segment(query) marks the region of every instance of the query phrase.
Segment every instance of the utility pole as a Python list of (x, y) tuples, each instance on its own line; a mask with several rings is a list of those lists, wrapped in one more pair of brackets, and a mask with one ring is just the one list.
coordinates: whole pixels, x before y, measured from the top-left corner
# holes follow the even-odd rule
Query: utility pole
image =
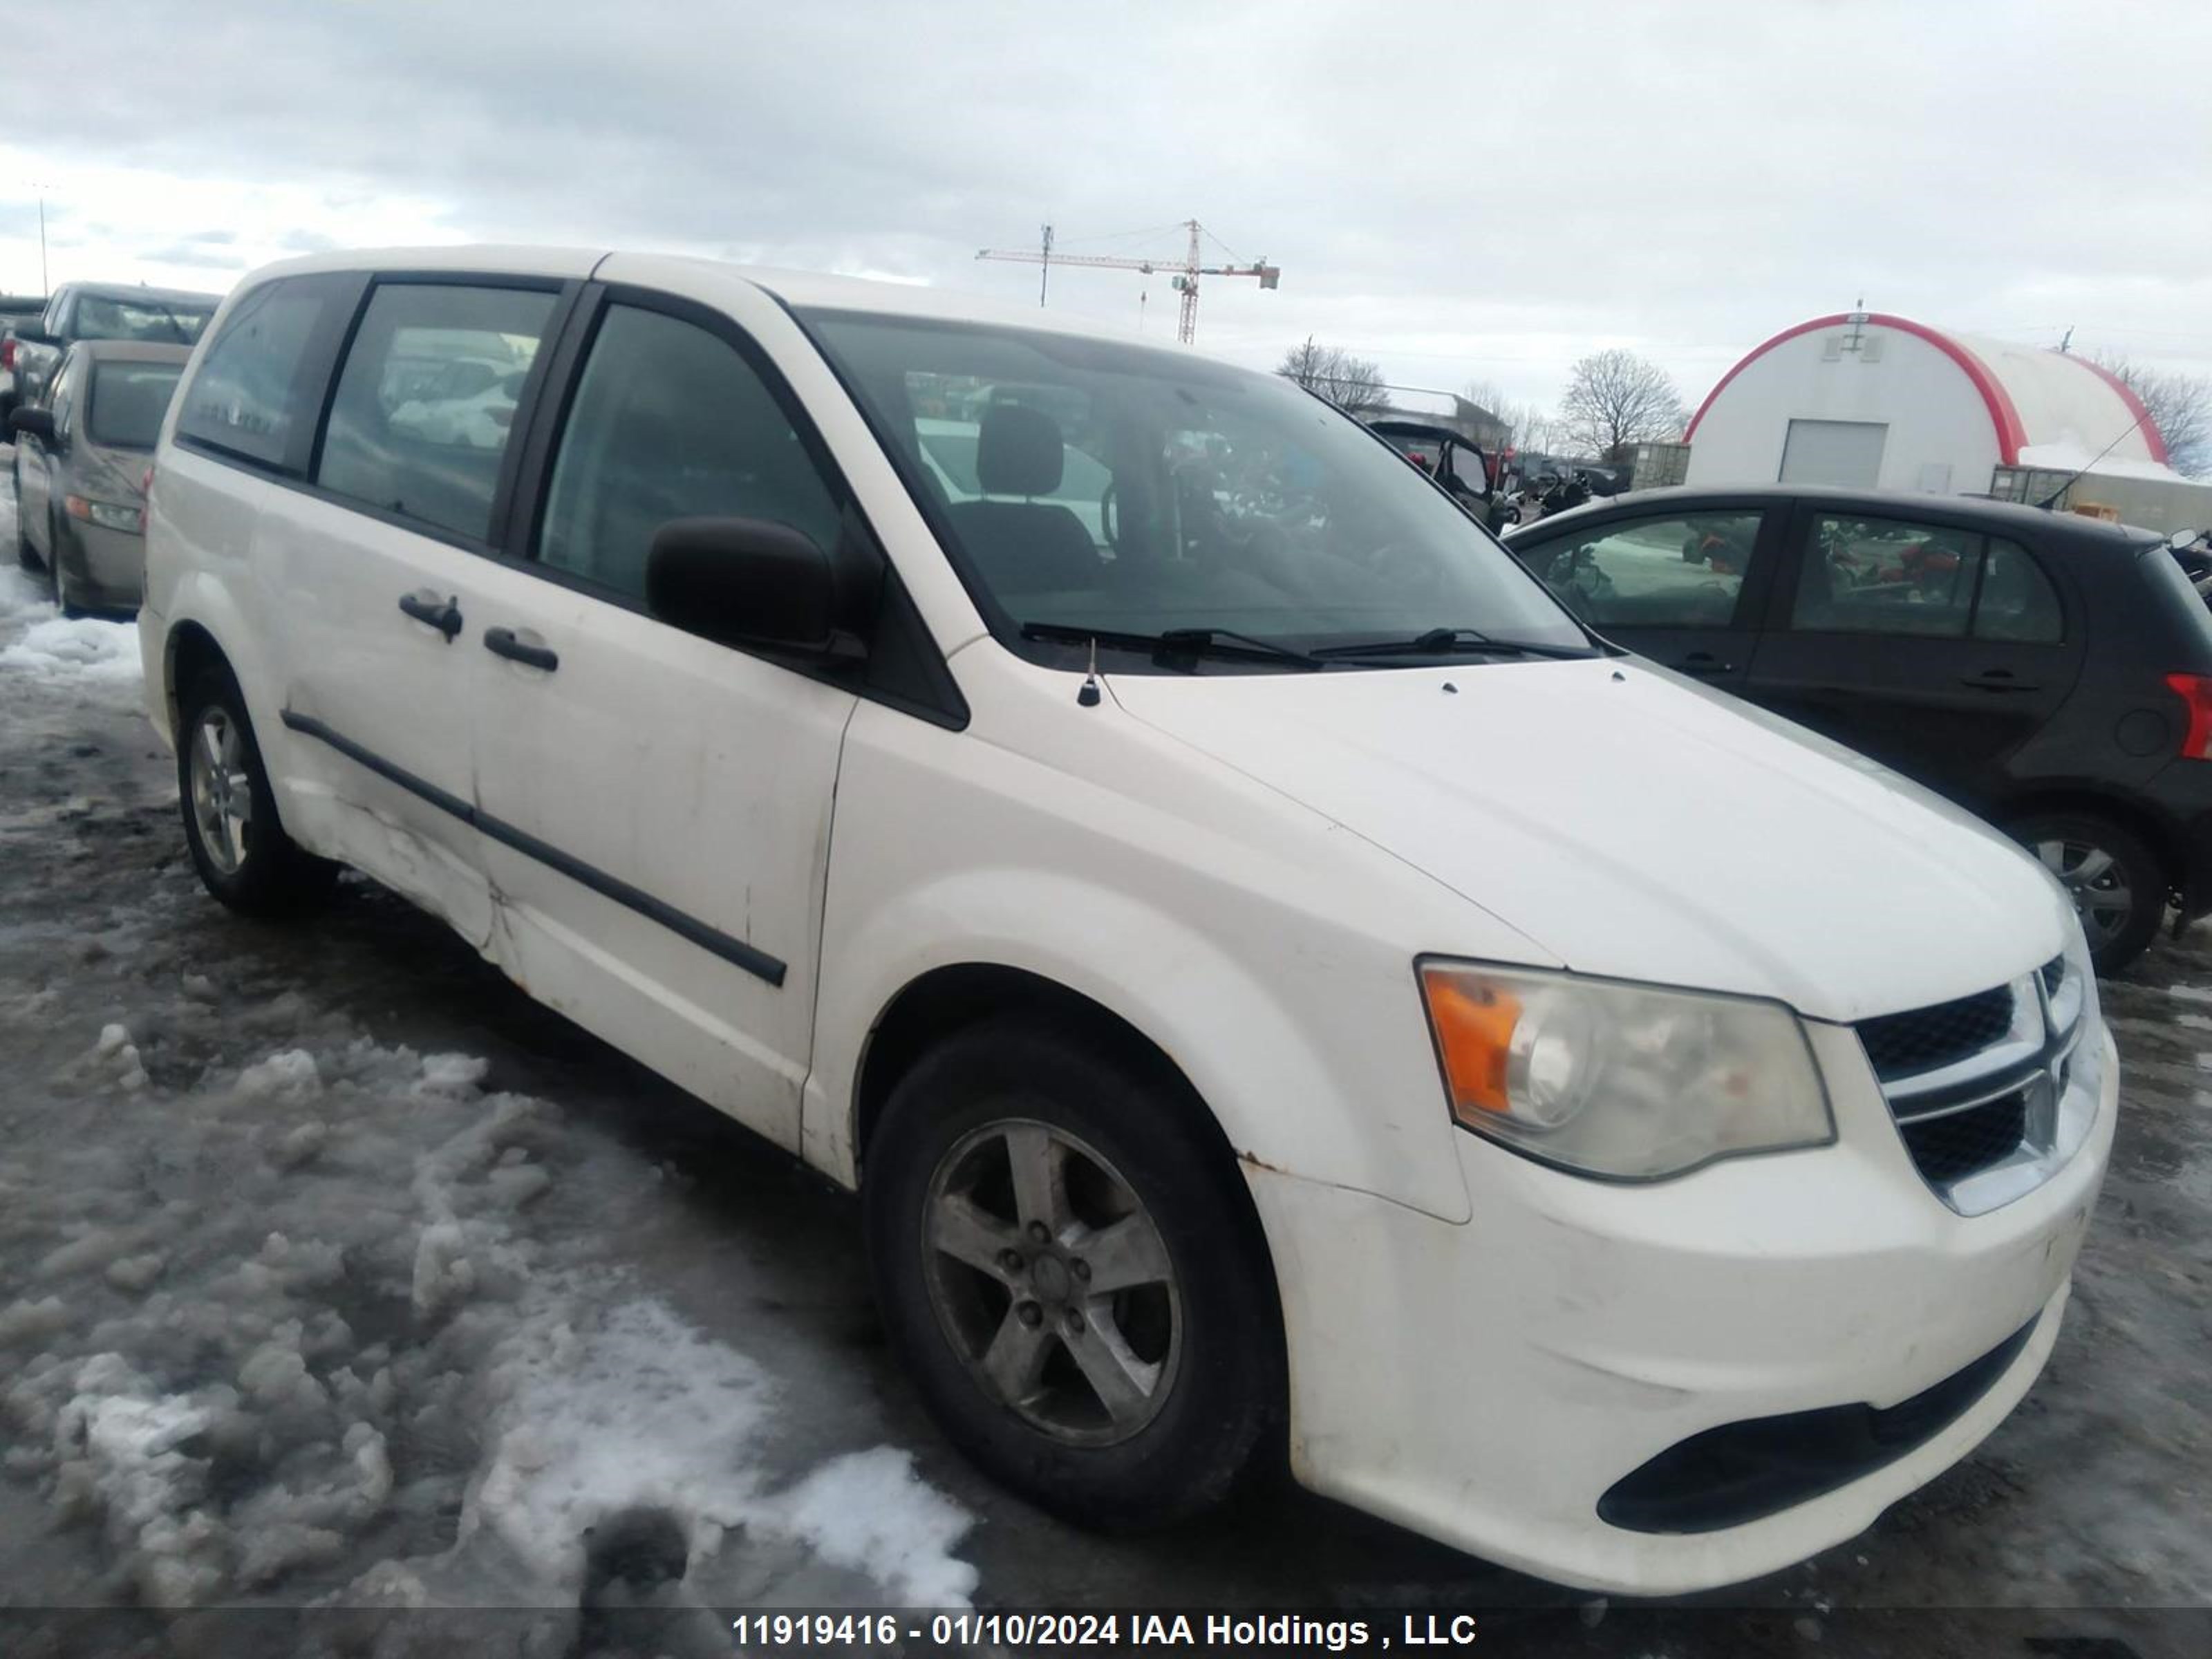
[(42, 192), (39, 198), (39, 211), (41, 267), (41, 293), (50, 296), (52, 291), (48, 270), (46, 231), (44, 198)]
[[(1060, 256), (1059, 264), (1134, 270), (1149, 275), (1160, 268), (1172, 271), (1172, 285), (1181, 297), (1177, 336), (1182, 343), (1191, 343), (1194, 336), (1200, 276), (1232, 276), (1256, 278), (1263, 289), (1274, 289), (1279, 286), (1280, 269), (1260, 259), (1249, 265), (1201, 266), (1201, 227), (1196, 220), (1182, 222), (1188, 234), (1188, 250), (1180, 267), (1170, 261), (1084, 254)], [(1041, 252), (984, 249), (979, 252), (976, 258), (1048, 264), (1052, 260), (1052, 229), (1046, 226)], [(1043, 303), (1043, 287), (1041, 280), (1040, 305)]]
[(1042, 227), (1040, 261), (1040, 309), (1044, 308), (1049, 271), (1049, 264), (1054, 240), (1053, 227), (1048, 222)]

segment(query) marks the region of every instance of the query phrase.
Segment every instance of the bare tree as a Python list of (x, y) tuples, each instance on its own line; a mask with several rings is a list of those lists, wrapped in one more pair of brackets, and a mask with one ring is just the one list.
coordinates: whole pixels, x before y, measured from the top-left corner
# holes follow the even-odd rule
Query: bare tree
[(1476, 379), (1467, 383), (1460, 395), (1496, 417), (1507, 428), (1507, 445), (1517, 451), (1546, 451), (1553, 440), (1554, 422), (1548, 411), (1532, 403), (1510, 401), (1494, 382)]
[(1658, 365), (1625, 349), (1613, 349), (1589, 355), (1574, 364), (1559, 416), (1562, 435), (1569, 441), (1607, 461), (1617, 460), (1625, 445), (1673, 439), (1680, 434), (1687, 416), (1684, 404), (1672, 380)]
[(1376, 363), (1351, 356), (1342, 347), (1318, 345), (1310, 335), (1304, 343), (1286, 352), (1276, 372), (1356, 417), (1382, 407), (1388, 402), (1381, 372)]
[(2092, 360), (2128, 386), (2145, 405), (2165, 442), (2172, 468), (2196, 479), (2212, 476), (2212, 378), (2154, 369), (2134, 363), (2123, 354), (2102, 351), (2092, 354)]

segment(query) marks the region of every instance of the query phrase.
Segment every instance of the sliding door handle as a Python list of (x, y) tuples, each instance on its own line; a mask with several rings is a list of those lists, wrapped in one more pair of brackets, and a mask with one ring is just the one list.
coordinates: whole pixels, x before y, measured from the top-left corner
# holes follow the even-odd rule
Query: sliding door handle
[(519, 640), (512, 628), (495, 627), (486, 630), (483, 636), (483, 646), (498, 656), (550, 672), (558, 668), (558, 655), (550, 649), (526, 643)]
[(401, 596), (398, 601), (398, 608), (408, 616), (436, 629), (449, 644), (463, 628), (463, 617), (458, 606), (457, 596), (442, 600), (416, 593)]

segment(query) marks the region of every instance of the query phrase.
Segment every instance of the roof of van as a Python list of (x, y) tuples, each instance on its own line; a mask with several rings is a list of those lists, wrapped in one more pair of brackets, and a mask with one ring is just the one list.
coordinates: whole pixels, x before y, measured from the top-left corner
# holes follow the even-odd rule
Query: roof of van
[(1067, 319), (1037, 308), (954, 289), (916, 283), (753, 266), (687, 255), (523, 245), (451, 245), (437, 246), (341, 250), (312, 255), (257, 270), (245, 282), (322, 271), (466, 272), (586, 280), (611, 261), (619, 261), (623, 280), (652, 282), (656, 268), (668, 274), (707, 272), (752, 285), (794, 308), (849, 311), (933, 319), (980, 321), (1168, 349), (1158, 337), (1146, 337), (1125, 328)]

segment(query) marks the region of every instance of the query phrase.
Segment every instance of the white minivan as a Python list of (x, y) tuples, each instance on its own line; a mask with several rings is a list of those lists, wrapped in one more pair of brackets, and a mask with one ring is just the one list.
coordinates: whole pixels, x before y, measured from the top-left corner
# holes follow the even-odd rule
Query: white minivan
[(178, 751), (185, 833), (208, 888), (243, 912), (296, 915), (349, 865), (432, 911), (538, 998), (860, 1193), (884, 1320), (917, 1389), (975, 1461), (1042, 1506), (1109, 1525), (1189, 1514), (1273, 1458), (1312, 1488), (1502, 1563), (1600, 1590), (1671, 1592), (1744, 1579), (1840, 1540), (1971, 1449), (2022, 1397), (2051, 1352), (2113, 1136), (2118, 1066), (2069, 901), (2012, 845), (1883, 770), (1595, 639), (1437, 488), (1364, 428), (1280, 379), (919, 289), (617, 252), (445, 248), (319, 257), (259, 271), (232, 295), (189, 367), (155, 458), (142, 629), (151, 714)]

